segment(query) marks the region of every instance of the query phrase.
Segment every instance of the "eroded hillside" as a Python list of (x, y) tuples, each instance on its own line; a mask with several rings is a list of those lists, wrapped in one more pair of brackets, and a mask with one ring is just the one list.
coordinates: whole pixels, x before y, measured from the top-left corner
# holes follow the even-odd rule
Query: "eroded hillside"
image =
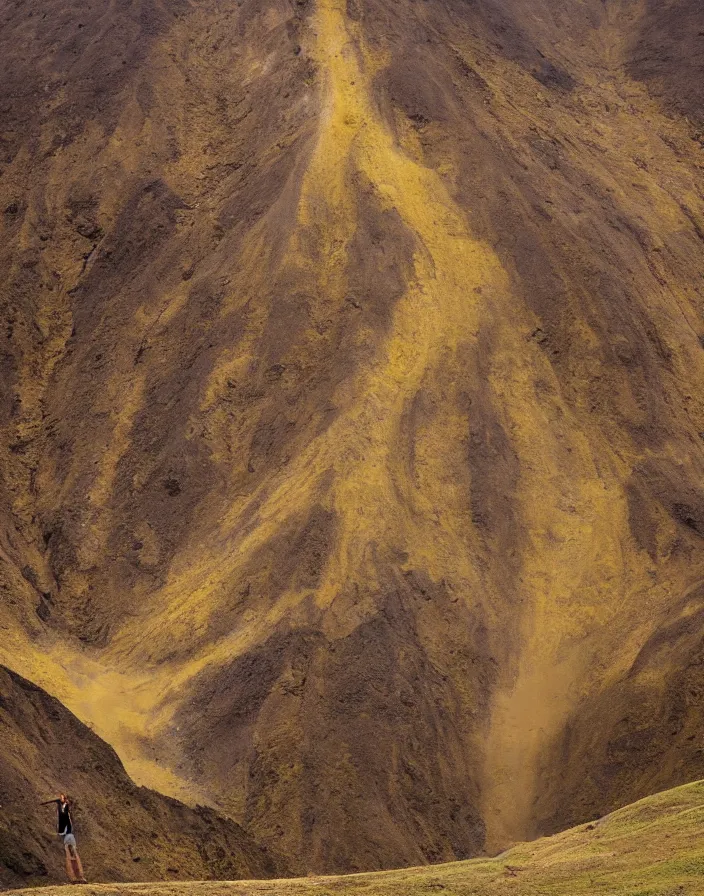
[(54, 697), (0, 666), (0, 887), (66, 882), (64, 850), (56, 835), (56, 806), (40, 806), (45, 800), (55, 798), (58, 786), (72, 795), (72, 820), (91, 881), (189, 880), (273, 877), (286, 871), (279, 859), (260, 848), (243, 830), (207, 807), (193, 809), (147, 789), (134, 786), (113, 750), (66, 710)]
[(462, 858), (591, 817), (654, 790), (704, 775), (697, 726), (702, 704), (704, 341), (701, 50), (692, 35), (704, 27), (698, 3), (414, 0), (206, 0), (202, 3), (115, 0), (108, 7), (23, 0), (2, 10), (2, 175), (4, 307), (0, 661), (53, 693), (116, 748), (137, 780), (186, 798), (212, 801), (303, 869), (339, 871)]

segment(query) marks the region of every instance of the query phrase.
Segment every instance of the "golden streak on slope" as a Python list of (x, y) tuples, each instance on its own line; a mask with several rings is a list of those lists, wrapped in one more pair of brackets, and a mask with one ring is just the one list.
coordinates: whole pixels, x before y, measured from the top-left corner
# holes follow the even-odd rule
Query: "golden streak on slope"
[[(478, 599), (482, 580), (471, 562), (474, 533), (466, 512), (467, 498), (447, 474), (450, 443), (467, 425), (458, 412), (443, 407), (443, 429), (420, 432), (415, 450), (420, 470), (411, 484), (398, 450), (402, 414), (421, 388), (459, 348), (472, 347), (485, 325), (497, 333), (488, 387), (520, 465), (517, 509), (531, 536), (521, 552), (520, 607), (505, 609), (505, 595), (495, 605), (492, 624), (498, 631), (512, 611), (518, 619), (520, 656), (510, 656), (495, 696), (487, 742), (483, 808), (490, 850), (529, 835), (539, 755), (579, 697), (575, 683), (594, 658), (589, 646), (576, 648), (588, 629), (623, 628), (631, 596), (647, 593), (648, 557), (637, 555), (627, 570), (619, 537), (628, 531), (628, 512), (621, 484), (630, 475), (629, 463), (615, 458), (608, 444), (589, 445), (579, 418), (564, 404), (548, 361), (522, 338), (535, 323), (510, 292), (506, 275), (492, 249), (472, 237), (463, 211), (456, 205), (439, 173), (410, 158), (396, 143), (373, 100), (372, 81), (378, 64), (365, 50), (341, 0), (320, 0), (315, 19), (317, 41), (314, 50), (323, 78), (326, 102), (316, 148), (303, 183), (297, 227), (287, 248), (286, 259), (317, 287), (320, 317), (344, 303), (349, 244), (358, 226), (359, 184), (370, 184), (379, 203), (395, 212), (416, 241), (407, 291), (395, 308), (388, 337), (371, 364), (340, 387), (335, 399), (342, 412), (331, 426), (281, 471), (269, 477), (252, 496), (234, 501), (210, 544), (194, 543), (172, 565), (168, 582), (144, 616), (126, 625), (105, 657), (92, 659), (57, 642), (27, 674), (55, 694), (117, 748), (135, 779), (179, 796), (188, 788), (145, 754), (145, 742), (169, 721), (171, 707), (188, 681), (208, 666), (226, 663), (261, 641), (309, 592), (283, 593), (264, 613), (247, 612), (241, 627), (183, 661), (164, 662), (149, 675), (142, 670), (152, 651), (162, 657), (176, 644), (188, 647), (209, 624), (229, 581), (255, 552), (267, 544), (297, 510), (311, 506), (328, 471), (335, 473), (326, 499), (340, 521), (337, 546), (316, 596), (319, 606), (329, 607), (348, 581), (372, 583), (375, 575), (368, 548), (375, 541), (408, 554), (407, 564), (454, 583), (467, 601)], [(202, 408), (210, 408), (227, 377), (245, 376), (264, 319), (256, 313), (237, 352), (216, 369), (203, 393)], [(115, 456), (105, 461), (92, 498), (108, 494), (139, 400), (128, 401), (118, 424)], [(328, 634), (346, 635), (373, 606), (327, 615)], [(257, 277), (262, 235), (255, 231), (249, 238), (239, 264)], [(10, 658), (37, 651), (25, 642), (0, 650)], [(628, 593), (616, 599), (603, 583), (629, 581)], [(320, 257), (311, 257), (308, 245), (313, 228), (321, 241)], [(253, 522), (243, 531), (241, 517), (252, 506), (258, 507)], [(599, 667), (585, 678), (584, 689), (603, 672)], [(619, 666), (627, 667), (633, 653), (624, 649)], [(681, 223), (672, 213), (667, 222), (674, 232)], [(176, 304), (186, 300), (185, 285)]]
[[(392, 486), (393, 449), (403, 405), (416, 394), (427, 371), (461, 343), (472, 344), (483, 321), (500, 321), (501, 346), (490, 382), (518, 457), (528, 459), (520, 478), (519, 496), (524, 518), (530, 522), (535, 541), (526, 548), (523, 568), (530, 606), (523, 624), (522, 656), (497, 695), (487, 747), (485, 815), (489, 848), (520, 838), (529, 826), (539, 753), (568, 713), (570, 689), (584, 659), (559, 660), (560, 649), (571, 635), (579, 637), (584, 613), (562, 614), (562, 624), (555, 626), (555, 608), (563, 601), (610, 615), (610, 594), (596, 594), (583, 577), (599, 562), (618, 565), (619, 550), (614, 533), (624, 530), (625, 500), (615, 501), (607, 492), (591, 458), (589, 446), (560, 403), (542, 402), (535, 386), (539, 377), (554, 379), (548, 364), (519, 341), (520, 308), (510, 314), (510, 294), (500, 263), (488, 248), (470, 237), (464, 215), (457, 210), (438, 174), (410, 159), (397, 148), (370, 101), (356, 43), (351, 39), (342, 2), (327, 0), (318, 4), (318, 44), (333, 100), (320, 152), (335, 157), (326, 140), (339, 147), (353, 130), (352, 157), (386, 203), (397, 211), (417, 240), (415, 281), (397, 309), (385, 357), (354, 393), (364, 397), (349, 417), (365, 439), (342, 467), (336, 466), (335, 508), (346, 523), (341, 552), (328, 569), (328, 577), (318, 599), (333, 598), (350, 573), (363, 570), (365, 547), (377, 536), (408, 551), (410, 564), (422, 564), (434, 578), (460, 579), (468, 593), (477, 579), (467, 557), (468, 532), (453, 524), (452, 502), (448, 502), (439, 526), (433, 526), (431, 502), (425, 501), (424, 514), (399, 520), (398, 500)], [(475, 287), (490, 296), (493, 290), (504, 297), (506, 308), (482, 308)], [(566, 418), (564, 445), (555, 438), (555, 416)], [(346, 169), (336, 160), (335, 173)], [(316, 183), (325, 175), (316, 171)]]
[[(483, 324), (502, 322), (503, 354), (496, 359), (490, 383), (519, 457), (540, 457), (539, 463), (522, 471), (521, 505), (539, 543), (526, 547), (526, 578), (537, 612), (526, 612), (524, 656), (496, 698), (487, 750), (486, 807), (490, 843), (516, 838), (529, 817), (538, 751), (565, 711), (566, 690), (577, 669), (556, 673), (555, 654), (564, 632), (550, 629), (551, 603), (574, 590), (580, 578), (578, 556), (591, 536), (575, 511), (561, 513), (564, 532), (556, 533), (553, 510), (568, 494), (577, 502), (594, 488), (592, 516), (605, 511), (586, 447), (579, 452), (591, 472), (581, 485), (577, 464), (570, 465), (550, 434), (550, 422), (535, 393), (535, 371), (529, 367), (515, 331), (517, 309), (512, 307), (507, 279), (493, 251), (470, 235), (464, 214), (457, 208), (439, 174), (404, 154), (382, 120), (370, 93), (375, 64), (353, 31), (341, 0), (321, 0), (317, 9), (315, 55), (323, 73), (326, 100), (317, 146), (302, 188), (298, 226), (287, 251), (290, 262), (301, 266), (317, 286), (322, 303), (337, 306), (345, 300), (347, 248), (358, 224), (356, 194), (361, 179), (370, 184), (382, 206), (395, 210), (416, 242), (409, 288), (396, 307), (389, 336), (372, 365), (342, 387), (336, 399), (345, 412), (277, 477), (264, 484), (252, 499), (260, 502), (255, 525), (243, 534), (236, 530), (241, 507), (221, 523), (221, 537), (205, 549), (200, 543), (178, 560), (149, 617), (127, 624), (104, 659), (116, 669), (68, 655), (63, 645), (54, 658), (66, 668), (65, 681), (57, 684), (55, 667), (32, 676), (54, 692), (119, 750), (137, 781), (175, 792), (165, 770), (143, 757), (143, 740), (170, 721), (169, 702), (192, 677), (208, 666), (227, 662), (261, 640), (304, 594), (283, 594), (267, 613), (249, 617), (241, 628), (182, 663), (166, 663), (148, 677), (133, 666), (135, 655), (176, 642), (188, 643), (209, 621), (223, 585), (248, 556), (267, 543), (296, 508), (310, 505), (323, 475), (335, 471), (329, 499), (341, 523), (338, 547), (316, 596), (320, 606), (329, 606), (348, 581), (374, 579), (367, 557), (369, 545), (377, 540), (407, 553), (409, 566), (424, 568), (438, 581), (446, 577), (471, 601), (479, 581), (467, 549), (472, 536), (463, 507), (466, 502), (442, 476), (448, 444), (431, 432), (423, 433), (418, 449), (425, 470), (403, 505), (394, 485), (406, 474), (396, 453), (402, 414), (428, 376), (460, 347), (472, 346)], [(138, 400), (118, 423), (116, 455), (108, 457), (92, 495), (102, 494), (114, 473)], [(328, 617), (329, 634), (340, 636), (362, 620), (348, 612), (343, 619)], [(306, 253), (307, 231), (316, 225), (325, 249), (313, 262)], [(247, 365), (247, 339), (240, 355), (215, 372), (217, 380)], [(450, 419), (443, 433), (460, 432), (464, 422)], [(205, 407), (212, 403), (213, 381), (204, 394)], [(565, 468), (561, 481), (553, 482), (554, 466)], [(528, 737), (517, 743), (515, 732), (528, 729)], [(530, 568), (532, 553), (547, 557)], [(248, 339), (253, 340), (261, 321), (256, 320)], [(544, 363), (540, 375), (551, 376)]]
[[(340, 302), (344, 297), (346, 248), (357, 227), (354, 174), (365, 176), (383, 205), (395, 209), (416, 240), (412, 283), (395, 311), (389, 339), (371, 370), (363, 371), (338, 399), (349, 409), (287, 469), (279, 482), (270, 483), (255, 526), (239, 541), (228, 562), (215, 564), (199, 544), (200, 559), (182, 558), (159, 598), (154, 616), (127, 625), (104, 660), (125, 671), (107, 671), (100, 661), (90, 664), (90, 688), (79, 656), (73, 663), (62, 646), (55, 659), (66, 667), (66, 681), (50, 688), (81, 716), (90, 719), (98, 732), (116, 747), (139, 782), (165, 786), (158, 770), (140, 760), (138, 739), (168, 721), (169, 694), (176, 694), (185, 682), (207, 666), (225, 662), (262, 638), (301, 595), (283, 595), (271, 610), (183, 665), (167, 663), (149, 677), (130, 669), (134, 650), (189, 638), (211, 617), (214, 594), (241, 561), (269, 540), (296, 506), (309, 505), (318, 481), (330, 468), (336, 473), (331, 500), (343, 523), (339, 551), (317, 596), (320, 604), (329, 605), (348, 579), (364, 575), (367, 544), (379, 537), (408, 551), (411, 563), (428, 568), (438, 579), (447, 574), (469, 591), (476, 576), (467, 561), (461, 521), (439, 516), (419, 491), (413, 498), (422, 513), (399, 507), (393, 484), (395, 438), (406, 403), (414, 397), (424, 376), (445, 354), (474, 339), (481, 321), (477, 286), (505, 288), (502, 269), (489, 249), (472, 238), (437, 174), (406, 157), (396, 146), (370, 98), (372, 72), (363, 70), (340, 3), (323, 2), (317, 11), (317, 57), (325, 73), (328, 104), (322, 120), (318, 145), (302, 190), (299, 224), (304, 231), (322, 212), (326, 215), (327, 266), (310, 268), (326, 300)], [(288, 251), (305, 265), (304, 248), (295, 234)], [(46, 684), (55, 674), (36, 670), (35, 680)]]
[[(210, 619), (217, 591), (248, 555), (267, 542), (296, 507), (309, 506), (321, 477), (332, 468), (335, 474), (330, 500), (341, 522), (338, 550), (317, 593), (318, 604), (328, 607), (347, 582), (374, 576), (366, 561), (368, 546), (376, 539), (407, 552), (410, 564), (426, 568), (434, 578), (455, 580), (468, 599), (478, 580), (467, 553), (467, 521), (447, 493), (443, 515), (436, 513), (439, 491), (435, 487), (445, 447), (426, 434), (426, 454), (431, 470), (407, 507), (400, 505), (393, 485), (397, 462), (394, 452), (403, 409), (445, 355), (474, 342), (483, 321), (499, 322), (503, 351), (497, 354), (490, 384), (519, 457), (528, 459), (522, 472), (520, 497), (524, 518), (532, 522), (533, 542), (525, 548), (524, 589), (530, 598), (523, 625), (525, 645), (521, 659), (510, 668), (495, 700), (487, 751), (485, 809), (490, 847), (518, 837), (529, 821), (539, 751), (567, 714), (569, 686), (576, 678), (581, 660), (561, 662), (556, 658), (564, 638), (579, 631), (584, 620), (578, 612), (556, 627), (551, 610), (582, 587), (583, 570), (599, 556), (618, 556), (611, 543), (614, 511), (577, 426), (566, 417), (561, 444), (552, 434), (555, 415), (567, 415), (559, 402), (547, 403), (537, 395), (536, 378), (552, 379), (548, 365), (520, 344), (515, 325), (520, 309), (484, 307), (482, 295), (510, 296), (503, 272), (493, 252), (470, 236), (464, 216), (456, 208), (438, 174), (403, 155), (382, 122), (370, 96), (371, 75), (362, 65), (363, 52), (349, 30), (342, 3), (329, 1), (318, 4), (316, 55), (323, 71), (328, 98), (316, 151), (303, 186), (299, 222), (303, 236), (294, 236), (288, 251), (305, 266), (305, 228), (323, 219), (324, 263), (309, 270), (325, 300), (337, 304), (344, 299), (346, 248), (356, 228), (355, 176), (363, 175), (386, 207), (394, 209), (417, 241), (410, 287), (395, 310), (390, 336), (371, 369), (363, 371), (337, 398), (347, 411), (274, 481), (261, 488), (257, 525), (239, 539), (228, 563), (215, 565), (209, 556), (183, 558), (160, 599), (161, 609), (149, 623), (141, 620), (123, 631), (117, 648), (130, 653), (146, 623), (148, 639), (186, 638)], [(158, 676), (176, 689), (208, 665), (226, 662), (257, 642), (303, 595), (287, 594), (269, 610), (180, 667)], [(361, 620), (348, 612), (343, 622), (329, 616), (330, 634), (342, 635)], [(604, 520), (595, 535), (593, 520)]]
[[(352, 32), (341, 2), (320, 2), (316, 19), (318, 60), (325, 73), (329, 104), (310, 178), (314, 190), (323, 184), (323, 194), (334, 201), (332, 209), (341, 219), (354, 217), (353, 172), (361, 173), (373, 187), (382, 206), (394, 210), (415, 239), (414, 266), (408, 290), (395, 309), (391, 333), (377, 362), (352, 385), (351, 394), (361, 396), (331, 433), (335, 476), (333, 502), (343, 526), (340, 548), (317, 599), (328, 604), (347, 580), (360, 574), (368, 545), (378, 539), (408, 552), (410, 565), (419, 564), (437, 578), (459, 575), (467, 584), (476, 578), (469, 565), (462, 569), (460, 558), (466, 556), (465, 537), (448, 512), (439, 526), (428, 517), (429, 506), (416, 513), (400, 504), (394, 484), (401, 417), (406, 406), (418, 392), (424, 377), (437, 366), (442, 357), (475, 340), (481, 322), (480, 287), (503, 285), (503, 271), (492, 252), (469, 235), (465, 219), (456, 209), (437, 173), (413, 161), (399, 149), (371, 99), (373, 72), (361, 62), (370, 58)], [(441, 561), (442, 556), (454, 558), (450, 569)], [(335, 182), (344, 174), (346, 192)], [(341, 455), (337, 445), (347, 446)], [(347, 147), (341, 159), (340, 147)]]
[[(399, 507), (392, 481), (396, 436), (403, 410), (416, 393), (426, 372), (445, 354), (476, 338), (481, 313), (475, 288), (490, 285), (505, 289), (501, 267), (487, 247), (470, 237), (463, 216), (455, 208), (438, 175), (408, 158), (395, 146), (371, 99), (371, 73), (362, 69), (357, 46), (348, 32), (343, 4), (323, 2), (318, 7), (316, 55), (324, 73), (327, 104), (322, 117), (317, 147), (304, 181), (299, 214), (299, 232), (293, 236), (288, 250), (293, 264), (303, 265), (317, 282), (322, 301), (339, 306), (345, 299), (347, 247), (357, 227), (355, 191), (360, 174), (373, 186), (382, 205), (394, 209), (417, 240), (410, 288), (395, 310), (390, 337), (373, 366), (342, 387), (336, 399), (346, 409), (331, 426), (254, 497), (259, 506), (256, 526), (239, 538), (226, 563), (216, 563), (197, 545), (198, 556), (182, 557), (159, 600), (160, 608), (151, 622), (142, 620), (126, 628), (117, 639), (117, 650), (129, 650), (145, 624), (158, 641), (160, 629), (186, 639), (212, 616), (214, 594), (246, 557), (269, 540), (297, 507), (309, 506), (320, 478), (333, 469), (332, 503), (342, 522), (341, 545), (316, 598), (321, 606), (329, 605), (348, 579), (362, 574), (366, 548), (376, 538), (409, 551), (412, 562), (424, 566), (438, 579), (459, 574), (465, 588), (475, 577), (470, 565), (464, 565), (464, 534), (448, 513), (429, 530), (426, 519)], [(188, 668), (189, 677), (208, 664), (225, 661), (259, 638), (300, 596), (283, 596), (266, 618), (253, 619), (249, 633), (238, 631), (194, 660)], [(305, 253), (306, 229), (321, 221), (325, 251), (311, 264)], [(228, 518), (221, 527), (224, 543), (237, 520)]]
[(22, 633), (15, 631), (3, 632), (3, 641), (0, 647), (0, 663), (27, 676), (58, 699), (72, 712), (115, 749), (133, 780), (143, 786), (147, 786), (191, 804), (208, 801), (191, 783), (181, 778), (148, 749), (155, 718), (154, 712), (167, 681), (157, 681), (151, 673), (123, 672), (108, 668), (102, 659), (69, 647), (57, 638), (41, 645), (41, 650)]

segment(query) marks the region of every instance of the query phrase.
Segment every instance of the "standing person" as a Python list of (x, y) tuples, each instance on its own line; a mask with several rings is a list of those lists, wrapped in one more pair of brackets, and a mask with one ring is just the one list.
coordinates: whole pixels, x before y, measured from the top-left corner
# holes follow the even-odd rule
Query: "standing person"
[(73, 831), (73, 823), (69, 801), (63, 792), (58, 798), (47, 801), (40, 805), (47, 805), (56, 804), (58, 811), (58, 820), (57, 829), (58, 835), (62, 838), (65, 850), (67, 875), (72, 883), (86, 883), (81, 861), (77, 849), (76, 841)]

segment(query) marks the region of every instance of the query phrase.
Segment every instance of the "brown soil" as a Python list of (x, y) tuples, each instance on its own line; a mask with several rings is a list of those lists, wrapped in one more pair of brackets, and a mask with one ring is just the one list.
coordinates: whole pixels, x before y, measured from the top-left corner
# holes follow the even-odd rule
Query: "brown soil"
[(132, 783), (114, 751), (47, 693), (0, 666), (0, 887), (66, 881), (63, 844), (56, 835), (56, 807), (38, 805), (64, 791), (70, 795), (75, 833), (86, 874), (93, 882), (271, 877), (285, 869), (280, 861), (267, 854), (237, 825), (207, 808), (192, 808)]
[(695, 730), (704, 702), (700, 625), (704, 577), (704, 355), (701, 4), (588, 0), (442, 0), (204, 0), (198, 3), (119, 0), (98, 6), (64, 0), (17, 0), (0, 12), (0, 303), (3, 319), (0, 359), (0, 660), (56, 697), (114, 747), (137, 782), (222, 809), (301, 871), (349, 871), (467, 857), (591, 817), (651, 791), (704, 774)]

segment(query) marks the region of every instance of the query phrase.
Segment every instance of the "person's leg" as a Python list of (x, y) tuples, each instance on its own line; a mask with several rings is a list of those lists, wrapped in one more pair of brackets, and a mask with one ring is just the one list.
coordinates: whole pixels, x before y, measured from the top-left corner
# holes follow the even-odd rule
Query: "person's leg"
[(77, 850), (74, 846), (73, 852), (74, 852), (75, 869), (77, 873), (78, 881), (82, 883), (86, 882), (83, 869), (81, 860)]
[(71, 883), (76, 882), (76, 878), (74, 872), (71, 853), (71, 849), (68, 845), (65, 847), (66, 867), (67, 875)]

